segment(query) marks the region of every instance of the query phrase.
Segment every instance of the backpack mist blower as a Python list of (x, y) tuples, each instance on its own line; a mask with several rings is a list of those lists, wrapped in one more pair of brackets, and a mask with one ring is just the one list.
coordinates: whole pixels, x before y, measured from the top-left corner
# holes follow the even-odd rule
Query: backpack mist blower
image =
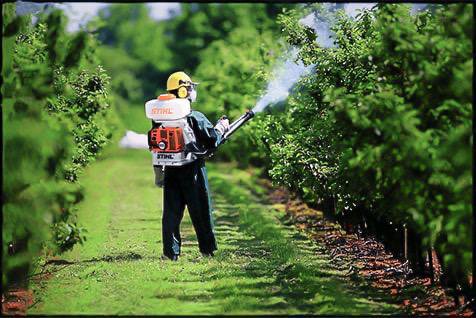
[[(195, 135), (189, 121), (188, 116), (191, 112), (190, 103), (187, 99), (180, 99), (171, 94), (162, 94), (156, 99), (148, 101), (145, 105), (146, 117), (152, 120), (152, 127), (148, 134), (148, 143), (152, 156), (152, 163), (155, 168), (170, 166), (181, 166), (194, 161), (199, 157), (203, 157), (212, 155), (207, 151), (203, 152), (199, 152)], [(224, 135), (220, 142), (220, 145), (226, 142), (230, 136), (244, 124), (254, 116), (253, 110), (249, 110), (231, 124), (228, 131)]]

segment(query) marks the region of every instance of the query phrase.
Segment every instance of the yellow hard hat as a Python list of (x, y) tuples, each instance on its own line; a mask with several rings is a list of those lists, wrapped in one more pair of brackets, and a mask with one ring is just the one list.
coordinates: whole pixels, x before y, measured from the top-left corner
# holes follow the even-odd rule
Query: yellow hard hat
[(196, 83), (192, 82), (191, 78), (185, 73), (181, 71), (174, 73), (170, 75), (167, 81), (167, 91), (170, 91), (175, 90), (181, 87), (188, 87), (193, 85), (197, 85), (199, 83)]

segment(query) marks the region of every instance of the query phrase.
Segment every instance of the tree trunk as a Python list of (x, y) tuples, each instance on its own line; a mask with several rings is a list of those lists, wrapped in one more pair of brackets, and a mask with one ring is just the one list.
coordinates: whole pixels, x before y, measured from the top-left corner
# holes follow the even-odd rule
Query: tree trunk
[(432, 285), (434, 285), (435, 281), (434, 274), (433, 254), (433, 249), (430, 247), (428, 250), (429, 267), (430, 279)]

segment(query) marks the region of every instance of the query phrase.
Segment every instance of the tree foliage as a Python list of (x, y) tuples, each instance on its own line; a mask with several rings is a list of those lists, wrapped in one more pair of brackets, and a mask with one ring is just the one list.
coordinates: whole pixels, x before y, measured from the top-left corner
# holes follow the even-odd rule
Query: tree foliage
[(249, 31), (253, 34), (262, 32), (268, 30), (277, 30), (278, 26), (274, 23), (274, 19), (281, 10), (281, 8), (289, 6), (280, 4), (206, 4), (195, 3), (191, 4), (182, 4), (181, 9), (181, 14), (165, 25), (169, 36), (169, 47), (174, 55), (173, 66), (178, 69), (182, 69), (191, 72), (202, 62), (211, 58), (211, 56), (206, 57), (200, 56), (200, 52), (204, 49), (208, 48), (213, 42), (219, 40), (223, 41), (233, 31), (239, 29), (243, 32)]
[[(106, 63), (113, 63), (117, 64), (122, 62), (123, 52), (135, 63), (132, 74), (136, 79), (131, 78), (118, 72), (113, 79), (118, 82), (120, 77), (123, 83), (127, 83), (130, 79), (133, 82), (140, 83), (139, 91), (148, 96), (155, 96), (159, 88), (163, 88), (168, 75), (165, 74), (171, 69), (173, 53), (169, 48), (169, 43), (165, 35), (165, 23), (154, 21), (149, 15), (148, 8), (143, 4), (113, 4), (102, 9), (99, 13), (99, 18), (91, 23), (98, 34), (98, 40), (103, 44), (116, 49), (113, 53), (120, 54), (113, 57), (110, 49), (107, 56), (112, 58), (112, 60), (102, 59)], [(119, 71), (122, 68), (110, 68)]]
[(472, 227), (471, 208), (472, 88), (472, 56), (473, 18), (471, 6), (462, 4), (450, 5), (413, 15), (408, 5), (380, 4), (370, 10), (363, 12), (354, 20), (341, 12), (336, 14), (336, 23), (333, 28), (335, 47), (327, 49), (319, 46), (312, 31), (298, 23), (299, 15), (295, 10), (279, 18), (288, 41), (299, 48), (301, 60), (307, 65), (314, 64), (315, 72), (302, 80), (296, 92), (288, 102), (286, 112), (278, 116), (268, 117), (264, 122), (263, 136), (270, 148), (271, 165), (270, 174), (275, 180), (299, 191), (318, 201), (327, 199), (336, 200), (335, 213), (350, 217), (355, 211), (364, 209), (370, 215), (399, 226), (405, 225), (422, 235), (423, 239), (419, 244), (427, 247), (434, 246), (441, 254), (447, 280), (467, 286), (467, 275), (471, 268), (471, 235)]
[(15, 16), (15, 4), (3, 4), (3, 83), (2, 87), (3, 131), (3, 159), (4, 177), (3, 182), (2, 285), (20, 279), (15, 276), (19, 267), (28, 268), (41, 247), (50, 241), (48, 245), (58, 252), (70, 249), (74, 244), (84, 242), (84, 233), (75, 220), (74, 205), (83, 198), (82, 190), (77, 181), (81, 170), (93, 160), (111, 136), (115, 121), (110, 115), (107, 90), (109, 78), (98, 64), (94, 54), (95, 40), (89, 34), (82, 32), (67, 35), (64, 31), (65, 18), (60, 10), (41, 16), (36, 25), (32, 25), (28, 16)]

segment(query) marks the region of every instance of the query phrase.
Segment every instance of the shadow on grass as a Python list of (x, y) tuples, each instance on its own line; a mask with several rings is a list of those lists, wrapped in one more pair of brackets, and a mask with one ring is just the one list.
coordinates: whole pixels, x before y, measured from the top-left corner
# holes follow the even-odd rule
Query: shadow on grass
[[(320, 312), (324, 305), (338, 305), (335, 298), (343, 294), (335, 285), (332, 274), (322, 270), (314, 264), (304, 265), (294, 259), (281, 255), (279, 249), (268, 246), (263, 240), (256, 238), (242, 238), (234, 239), (234, 249), (227, 248), (219, 253), (219, 260), (227, 260), (233, 255), (245, 260), (241, 266), (237, 265), (234, 271), (220, 272), (218, 267), (211, 267), (205, 272), (205, 276), (215, 280), (226, 281), (231, 283), (213, 289), (213, 298), (228, 299), (241, 299), (240, 303), (236, 301), (228, 306), (231, 311), (243, 309), (250, 311), (282, 310), (284, 312), (292, 312), (297, 311), (305, 313), (313, 313)], [(216, 217), (218, 228), (222, 219), (229, 220), (233, 219), (229, 215)], [(192, 295), (181, 297), (190, 301), (206, 301), (206, 299), (197, 299)], [(244, 233), (248, 230), (246, 225), (240, 224), (237, 230)], [(345, 307), (339, 306), (335, 312), (346, 313)], [(294, 237), (305, 242), (306, 238), (295, 233)], [(239, 218), (235, 217), (235, 224), (239, 224)], [(270, 299), (275, 299), (275, 302), (266, 302)], [(319, 297), (322, 293), (326, 297)], [(353, 304), (349, 300), (349, 306)]]
[(134, 252), (125, 252), (120, 254), (110, 255), (105, 255), (101, 257), (97, 258), (93, 258), (85, 260), (76, 261), (72, 261), (61, 259), (55, 259), (49, 260), (44, 264), (47, 265), (57, 266), (62, 265), (74, 265), (87, 263), (110, 262), (137, 261), (145, 259), (160, 260), (160, 257), (144, 257)]
[[(283, 226), (281, 217), (273, 215), (267, 206), (260, 203), (261, 198), (256, 199), (251, 190), (231, 184), (219, 174), (210, 172), (212, 190), (214, 190), (216, 232), (221, 244), (216, 260), (202, 275), (208, 279), (216, 282), (213, 291), (213, 300), (222, 303), (225, 312), (250, 312), (275, 310), (284, 313), (360, 314), (379, 313), (395, 313), (395, 307), (388, 305), (389, 298), (372, 291), (357, 288), (343, 281), (344, 275), (331, 265), (326, 257), (317, 254), (317, 247), (306, 237), (291, 227)], [(210, 302), (211, 297), (198, 297), (192, 294), (179, 296), (186, 301)], [(234, 262), (233, 270), (222, 270), (221, 262)], [(368, 299), (385, 300), (381, 304)]]

